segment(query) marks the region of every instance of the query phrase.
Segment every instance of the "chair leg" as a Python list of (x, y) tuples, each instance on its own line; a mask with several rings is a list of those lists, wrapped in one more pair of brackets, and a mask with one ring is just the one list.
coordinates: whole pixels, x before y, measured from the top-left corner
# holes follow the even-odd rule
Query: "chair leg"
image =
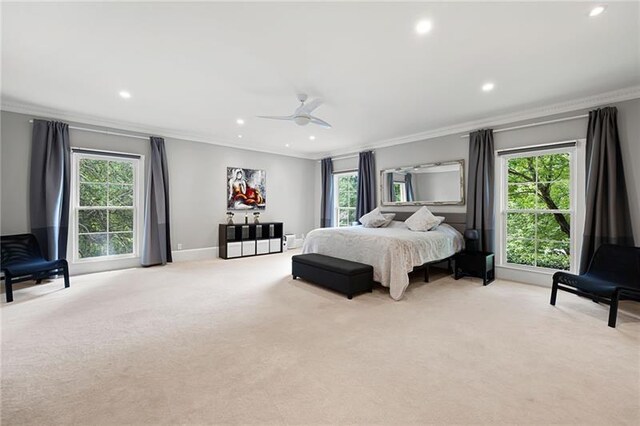
[(66, 288), (70, 287), (69, 274), (69, 270), (67, 265), (64, 269), (63, 274), (64, 278), (65, 288)]
[(6, 302), (8, 303), (13, 301), (12, 283), (11, 278), (12, 277), (6, 276), (5, 277), (5, 284)]
[(616, 327), (617, 316), (618, 304), (619, 294), (618, 296), (617, 291), (612, 298), (611, 301), (610, 306), (609, 317), (608, 326), (614, 328)]
[(555, 306), (556, 302), (558, 288), (558, 284), (556, 280), (554, 278), (553, 282), (551, 295), (550, 304)]

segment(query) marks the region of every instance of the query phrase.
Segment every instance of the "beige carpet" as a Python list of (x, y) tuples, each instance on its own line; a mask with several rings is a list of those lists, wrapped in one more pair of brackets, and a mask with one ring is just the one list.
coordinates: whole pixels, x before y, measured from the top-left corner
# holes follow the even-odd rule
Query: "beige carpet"
[(417, 276), (402, 302), (393, 302), (382, 288), (349, 301), (339, 295), (290, 278), (290, 253), (249, 259), (203, 261), (74, 277), (71, 289), (63, 289), (60, 281), (18, 288), (13, 304), (2, 304), (2, 424), (159, 424), (268, 423), (272, 424), (349, 423), (369, 424), (482, 423), (638, 424), (640, 420), (640, 318), (621, 313), (617, 329), (606, 327), (607, 308), (569, 294), (559, 294), (557, 308), (548, 305), (549, 289), (498, 281), (483, 289), (478, 280), (441, 278), (424, 285)]

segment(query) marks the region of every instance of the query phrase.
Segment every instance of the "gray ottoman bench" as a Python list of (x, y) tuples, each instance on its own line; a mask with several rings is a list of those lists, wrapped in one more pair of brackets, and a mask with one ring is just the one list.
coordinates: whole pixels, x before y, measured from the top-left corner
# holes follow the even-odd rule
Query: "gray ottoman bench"
[(348, 299), (352, 299), (353, 295), (364, 292), (372, 292), (373, 284), (373, 267), (365, 264), (313, 253), (297, 255), (292, 257), (292, 274), (294, 279), (299, 277), (325, 287), (347, 295)]

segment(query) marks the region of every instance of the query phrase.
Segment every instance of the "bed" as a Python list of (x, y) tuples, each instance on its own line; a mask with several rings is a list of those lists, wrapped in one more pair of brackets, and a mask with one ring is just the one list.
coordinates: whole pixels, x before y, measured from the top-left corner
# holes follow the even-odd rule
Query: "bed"
[(390, 296), (395, 300), (401, 299), (409, 283), (408, 273), (417, 267), (448, 259), (463, 248), (464, 242), (460, 231), (464, 229), (463, 213), (442, 214), (434, 213), (445, 217), (445, 222), (433, 230), (426, 232), (417, 232), (409, 230), (403, 222), (412, 212), (396, 212), (396, 218), (387, 228), (365, 228), (361, 226), (338, 228), (324, 228), (313, 230), (307, 235), (303, 248), (303, 253), (317, 253), (362, 263), (373, 266), (375, 281), (390, 289)]

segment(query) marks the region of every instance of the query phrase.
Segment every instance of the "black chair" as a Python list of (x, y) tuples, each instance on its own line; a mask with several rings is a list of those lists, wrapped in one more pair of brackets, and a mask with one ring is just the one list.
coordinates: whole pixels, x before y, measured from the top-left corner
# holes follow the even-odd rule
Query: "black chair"
[(65, 288), (69, 287), (69, 279), (68, 264), (65, 259), (61, 259), (50, 261), (45, 260), (41, 253), (40, 247), (34, 235), (30, 234), (7, 235), (0, 237), (1, 256), (1, 269), (4, 274), (6, 295), (6, 302), (13, 302), (12, 285), (18, 282), (30, 280), (36, 280), (39, 284), (42, 279), (50, 277), (62, 273), (64, 276)]
[(610, 305), (608, 326), (616, 327), (618, 304), (619, 300), (629, 300), (640, 301), (640, 247), (629, 247), (605, 244), (598, 248), (591, 261), (587, 272), (582, 275), (576, 275), (564, 272), (556, 272), (553, 276), (553, 283), (550, 303), (555, 306), (557, 291), (561, 290), (592, 299), (595, 303), (600, 302)]

